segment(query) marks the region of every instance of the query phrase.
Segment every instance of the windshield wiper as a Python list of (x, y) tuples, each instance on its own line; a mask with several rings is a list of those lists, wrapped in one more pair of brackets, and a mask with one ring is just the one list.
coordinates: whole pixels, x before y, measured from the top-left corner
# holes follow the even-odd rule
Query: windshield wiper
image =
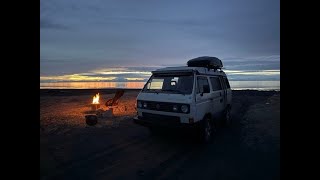
[(147, 92), (153, 92), (158, 94), (160, 92), (159, 89), (146, 89), (142, 91)]

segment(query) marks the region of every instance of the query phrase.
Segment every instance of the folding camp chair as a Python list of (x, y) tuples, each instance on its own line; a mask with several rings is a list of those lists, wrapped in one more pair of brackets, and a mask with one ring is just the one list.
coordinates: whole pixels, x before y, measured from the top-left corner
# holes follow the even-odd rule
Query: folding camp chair
[(107, 100), (105, 104), (108, 108), (113, 107), (117, 107), (118, 103), (119, 103), (119, 99), (123, 96), (124, 92), (124, 90), (117, 90), (113, 98)]

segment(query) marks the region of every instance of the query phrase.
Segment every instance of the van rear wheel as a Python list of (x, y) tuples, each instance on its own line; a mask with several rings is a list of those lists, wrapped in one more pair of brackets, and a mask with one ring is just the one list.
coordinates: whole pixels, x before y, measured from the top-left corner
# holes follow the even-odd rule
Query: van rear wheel
[(223, 124), (226, 128), (227, 127), (231, 126), (232, 122), (231, 117), (231, 108), (229, 105), (225, 110), (224, 115)]

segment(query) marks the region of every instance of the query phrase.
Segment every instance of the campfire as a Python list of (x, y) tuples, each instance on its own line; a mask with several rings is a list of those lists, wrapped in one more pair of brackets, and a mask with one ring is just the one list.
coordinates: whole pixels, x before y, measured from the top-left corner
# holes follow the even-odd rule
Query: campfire
[(92, 104), (99, 104), (99, 100), (100, 96), (99, 94), (100, 93), (96, 94), (93, 98)]
[(100, 108), (100, 103), (99, 102), (100, 96), (98, 92), (93, 98), (91, 106), (92, 107), (92, 111), (93, 109), (94, 111)]
[(104, 105), (106, 106), (106, 110), (103, 109), (105, 108), (100, 108), (100, 101), (99, 103), (100, 98), (100, 94), (98, 93), (94, 96), (93, 97), (91, 105), (91, 110), (92, 110), (91, 114), (89, 114), (85, 116), (86, 120), (86, 123), (91, 126), (97, 124), (98, 120), (106, 120), (106, 118), (110, 118), (114, 117), (113, 112), (113, 108), (117, 108), (119, 99), (123, 96), (124, 92), (124, 90), (118, 90), (115, 94), (113, 98), (107, 100)]

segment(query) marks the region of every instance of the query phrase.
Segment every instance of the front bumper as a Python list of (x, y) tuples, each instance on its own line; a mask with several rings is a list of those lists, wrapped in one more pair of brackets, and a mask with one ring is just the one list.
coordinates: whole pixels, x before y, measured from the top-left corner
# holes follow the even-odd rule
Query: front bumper
[(193, 123), (182, 123), (176, 120), (169, 118), (163, 117), (162, 119), (149, 117), (147, 117), (137, 116), (133, 118), (134, 123), (147, 127), (157, 127), (161, 128), (180, 129), (192, 129), (199, 128), (200, 126), (200, 121)]

